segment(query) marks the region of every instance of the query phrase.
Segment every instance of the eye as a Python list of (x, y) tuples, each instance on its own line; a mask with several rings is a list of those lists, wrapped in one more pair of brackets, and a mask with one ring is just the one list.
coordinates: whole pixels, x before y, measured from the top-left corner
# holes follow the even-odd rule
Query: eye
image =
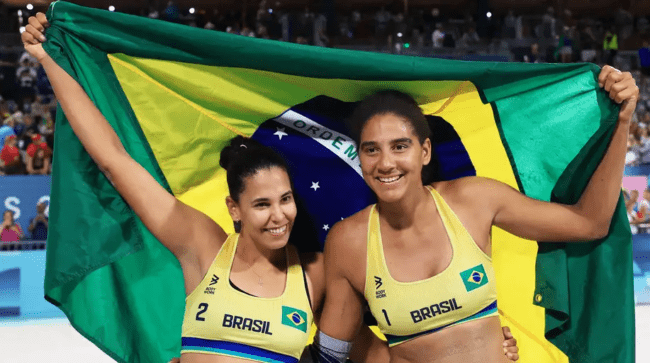
[(253, 205), (254, 208), (261, 208), (259, 209), (267, 207), (271, 204), (266, 202), (265, 202), (261, 202)]
[(373, 154), (377, 152), (378, 150), (378, 148), (374, 147), (367, 147), (364, 149), (365, 153), (369, 154)]
[(290, 202), (293, 198), (293, 196), (292, 195), (288, 195), (284, 197), (280, 200), (283, 202)]
[(404, 144), (398, 144), (395, 146), (395, 150), (399, 151), (403, 151), (407, 149), (408, 147), (408, 145)]

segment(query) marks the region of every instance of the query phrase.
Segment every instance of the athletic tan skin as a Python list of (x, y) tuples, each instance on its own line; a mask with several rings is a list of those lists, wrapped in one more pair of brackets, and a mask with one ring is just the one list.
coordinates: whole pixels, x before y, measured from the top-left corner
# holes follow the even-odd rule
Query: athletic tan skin
[[(49, 24), (43, 12), (31, 17), (22, 38), (26, 50), (43, 65), (59, 102), (73, 130), (89, 154), (138, 216), (159, 241), (173, 253), (181, 263), (187, 295), (192, 292), (202, 279), (227, 237), (223, 229), (205, 214), (179, 201), (158, 184), (146, 170), (128, 155), (115, 132), (78, 83), (52, 60), (40, 44), (46, 41), (44, 33)], [(280, 167), (262, 171), (246, 179), (246, 186), (238, 204), (229, 197), (226, 202), (233, 220), (241, 220), (245, 228), (240, 237), (231, 275), (233, 283), (248, 293), (262, 297), (274, 297), (282, 294), (286, 279), (286, 264), (284, 250), (296, 213), (288, 175)], [(354, 325), (355, 336), (351, 359), (358, 363), (376, 363), (389, 362), (387, 345), (377, 338), (368, 328)], [(319, 316), (325, 292), (324, 260), (322, 254), (301, 255), (316, 320)], [(225, 356), (201, 354), (183, 354), (182, 363), (244, 363), (249, 361)], [(512, 360), (518, 359), (516, 342), (507, 328), (498, 342), (504, 344), (504, 351)], [(259, 210), (253, 206), (253, 201), (264, 197), (269, 207)], [(287, 225), (287, 231), (280, 236), (271, 235), (266, 231)], [(260, 276), (264, 276), (264, 286), (258, 284)]]
[[(433, 184), (483, 251), (491, 255), (490, 228), (496, 226), (528, 240), (573, 242), (594, 240), (606, 236), (620, 192), (629, 126), (639, 92), (631, 73), (623, 73), (606, 65), (599, 74), (598, 83), (621, 108), (613, 137), (605, 155), (577, 204), (567, 205), (539, 201), (525, 196), (509, 186), (494, 180), (478, 177), (468, 177)], [(369, 118), (362, 131), (359, 153), (364, 179), (377, 196), (381, 231), (386, 262), (392, 277), (401, 282), (420, 281), (436, 275), (445, 269), (451, 261), (451, 246), (435, 204), (426, 188), (422, 185), (421, 170), (431, 159), (431, 142), (427, 138), (422, 145), (409, 122), (389, 112)], [(362, 211), (336, 224), (330, 231), (325, 247), (327, 293), (320, 330), (333, 337), (348, 341), (352, 340), (360, 326), (364, 299), (369, 208)], [(390, 363), (506, 362), (502, 348), (503, 340), (498, 317), (490, 317), (465, 323), (422, 336), (389, 349)]]

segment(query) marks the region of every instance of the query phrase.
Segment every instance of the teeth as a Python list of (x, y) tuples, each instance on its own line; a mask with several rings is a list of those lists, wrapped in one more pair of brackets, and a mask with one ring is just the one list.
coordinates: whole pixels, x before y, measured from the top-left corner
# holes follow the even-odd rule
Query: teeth
[(378, 178), (381, 182), (386, 183), (394, 182), (400, 178), (400, 176), (394, 176), (396, 177), (386, 178)]
[(281, 227), (273, 229), (268, 229), (269, 232), (274, 235), (279, 235), (285, 232), (287, 228), (287, 226), (286, 225)]

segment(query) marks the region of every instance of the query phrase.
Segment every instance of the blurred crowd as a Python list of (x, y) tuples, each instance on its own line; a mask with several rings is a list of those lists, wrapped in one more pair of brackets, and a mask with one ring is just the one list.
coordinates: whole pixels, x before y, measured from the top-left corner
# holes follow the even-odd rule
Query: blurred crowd
[(628, 150), (626, 156), (626, 165), (634, 166), (650, 164), (650, 77), (643, 72), (635, 70), (634, 74), (640, 89), (640, 97), (630, 130), (628, 141)]
[(2, 124), (0, 128), (0, 175), (40, 174), (45, 175), (51, 173), (51, 161), (53, 142), (56, 101), (46, 76), (38, 62), (27, 54), (23, 52), (15, 69), (15, 88), (11, 98), (6, 98), (0, 95), (0, 119)]

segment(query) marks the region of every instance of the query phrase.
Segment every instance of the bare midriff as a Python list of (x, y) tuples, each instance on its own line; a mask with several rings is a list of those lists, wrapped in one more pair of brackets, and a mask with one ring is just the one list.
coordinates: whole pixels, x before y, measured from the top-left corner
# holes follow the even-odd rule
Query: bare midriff
[(239, 358), (231, 357), (223, 355), (216, 354), (196, 353), (183, 353), (181, 356), (181, 363), (251, 363), (252, 361), (248, 359)]
[(440, 331), (422, 336), (390, 348), (390, 363), (502, 363), (511, 362), (504, 356), (503, 345), (504, 338), (499, 320), (496, 316), (468, 322), (440, 330)]

